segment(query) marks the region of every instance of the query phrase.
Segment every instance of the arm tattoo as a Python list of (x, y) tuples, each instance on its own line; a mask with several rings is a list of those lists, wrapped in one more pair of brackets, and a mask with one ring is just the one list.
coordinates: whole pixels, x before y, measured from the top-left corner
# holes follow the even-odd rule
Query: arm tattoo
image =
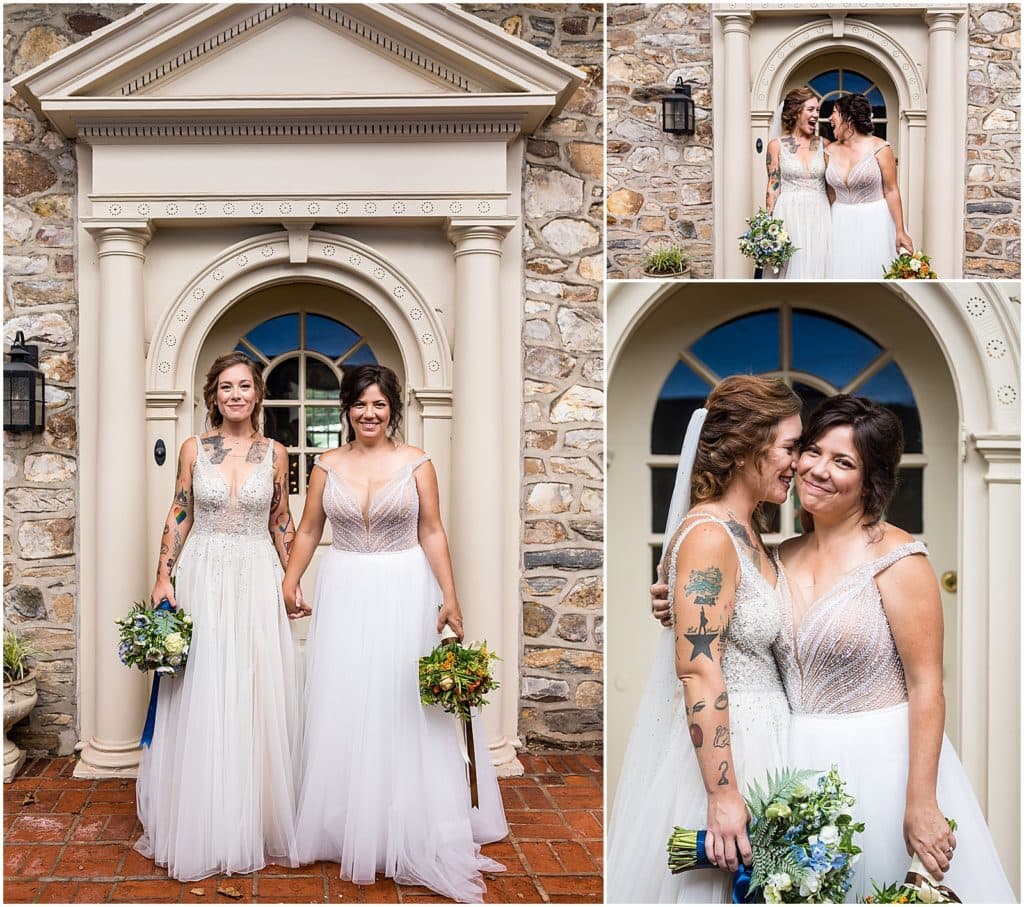
[(721, 773), (721, 776), (717, 782), (718, 786), (726, 786), (730, 784), (727, 774), (727, 771), (729, 767), (729, 763), (726, 761), (722, 761), (719, 765), (719, 769)]
[(714, 707), (717, 710), (724, 710), (728, 708), (729, 700), (727, 691), (723, 691), (715, 700)]
[(711, 644), (718, 637), (720, 628), (709, 629), (705, 606), (716, 607), (722, 584), (722, 574), (720, 569), (715, 566), (702, 570), (692, 570), (684, 590), (686, 594), (693, 596), (694, 603), (700, 605), (700, 617), (698, 627), (689, 627), (689, 631), (683, 635), (690, 642), (693, 648), (690, 660), (694, 660), (702, 653), (712, 660)]
[(265, 456), (268, 442), (266, 439), (258, 439), (252, 443), (246, 456), (246, 463), (260, 463)]
[(780, 143), (784, 145), (792, 153), (797, 154), (799, 149), (798, 143), (794, 137), (788, 135), (780, 138)]
[(722, 725), (716, 726), (713, 744), (714, 748), (724, 748), (730, 744), (730, 736), (728, 726)]
[(213, 464), (221, 464), (228, 454), (228, 450), (223, 447), (223, 437), (216, 435), (212, 437), (202, 439), (202, 443), (207, 451), (207, 456)]
[(706, 706), (705, 700), (702, 699), (697, 701), (693, 706), (691, 710), (692, 714), (695, 714), (699, 712), (704, 710)]
[(282, 484), (279, 480), (273, 483), (273, 490), (272, 494), (271, 507), (272, 512), (276, 510), (282, 498)]
[(703, 731), (699, 724), (693, 723), (689, 727), (691, 739), (694, 749), (700, 749), (703, 744)]
[(718, 637), (720, 632), (718, 628), (705, 632), (706, 628), (702, 624), (702, 628), (691, 628), (691, 632), (685, 633), (684, 636), (691, 644), (692, 650), (690, 657), (690, 661), (694, 661), (701, 654), (706, 655), (710, 660), (714, 661), (711, 651), (711, 645)]

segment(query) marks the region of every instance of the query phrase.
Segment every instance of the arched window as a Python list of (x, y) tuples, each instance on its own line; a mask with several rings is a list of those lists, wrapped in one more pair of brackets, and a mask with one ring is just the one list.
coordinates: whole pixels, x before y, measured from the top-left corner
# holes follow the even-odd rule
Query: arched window
[(821, 73), (808, 80), (809, 87), (816, 92), (820, 100), (820, 116), (818, 126), (819, 133), (832, 141), (835, 137), (828, 118), (831, 114), (836, 100), (843, 95), (852, 94), (862, 94), (867, 97), (872, 107), (872, 121), (874, 125), (874, 134), (880, 138), (886, 139), (888, 119), (885, 100), (879, 86), (861, 73), (845, 68), (834, 68)]
[[(923, 470), (926, 464), (920, 418), (914, 395), (892, 353), (855, 328), (835, 318), (785, 304), (776, 309), (749, 314), (720, 324), (681, 352), (662, 386), (652, 419), (649, 463), (652, 507), (652, 565), (658, 564), (680, 449), (689, 417), (719, 380), (731, 374), (767, 374), (782, 377), (804, 400), (804, 419), (821, 400), (838, 393), (855, 393), (891, 408), (901, 421), (905, 438), (905, 450), (900, 469), (899, 488), (885, 518), (909, 532), (923, 535)], [(795, 491), (775, 515), (766, 542), (775, 543), (800, 531)]]
[(345, 369), (353, 366), (376, 363), (377, 359), (365, 340), (343, 323), (318, 314), (299, 312), (278, 316), (261, 323), (239, 340), (236, 348), (262, 364), (267, 391), (263, 409), (264, 434), (287, 447), (289, 458), (289, 494), (304, 494), (316, 454), (339, 444), (341, 427), (339, 404), (340, 382)]

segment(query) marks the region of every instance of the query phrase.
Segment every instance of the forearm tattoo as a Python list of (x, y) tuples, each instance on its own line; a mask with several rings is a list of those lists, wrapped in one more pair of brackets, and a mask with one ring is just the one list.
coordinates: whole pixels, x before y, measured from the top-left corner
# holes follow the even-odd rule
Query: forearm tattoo
[(170, 575), (181, 551), (184, 540), (181, 527), (189, 520), (192, 512), (192, 506), (190, 480), (184, 473), (184, 467), (179, 457), (177, 476), (177, 490), (172, 504), (171, 515), (163, 529), (157, 573), (158, 579), (164, 570)]
[(781, 189), (781, 174), (780, 163), (773, 152), (769, 149), (767, 160), (768, 182), (768, 192), (769, 198), (777, 196)]

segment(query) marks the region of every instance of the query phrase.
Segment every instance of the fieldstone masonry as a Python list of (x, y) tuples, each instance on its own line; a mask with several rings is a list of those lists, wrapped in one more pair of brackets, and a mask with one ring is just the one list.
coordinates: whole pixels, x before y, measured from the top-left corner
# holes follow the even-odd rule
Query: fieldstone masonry
[(968, 9), (969, 23), (968, 115), (967, 144), (964, 277), (990, 279), (1020, 277), (1020, 181), (1021, 153), (1020, 84), (1020, 6), (1016, 4), (971, 4)]
[[(707, 4), (617, 4), (608, 8), (608, 126), (608, 277), (613, 279), (643, 277), (643, 259), (656, 246), (680, 246), (688, 258), (692, 277), (712, 278), (712, 186), (713, 166), (711, 106), (712, 62), (710, 15)], [(661, 96), (673, 87), (678, 76), (691, 86), (696, 108), (696, 132), (692, 137), (661, 132)]]
[(462, 6), (586, 73), (588, 77), (559, 117), (547, 121), (528, 141), (524, 175), (525, 257), (523, 345), (523, 632), (520, 733), (525, 742), (568, 747), (599, 746), (602, 734), (603, 474), (603, 318), (602, 314), (603, 124), (602, 116), (603, 4)]
[[(523, 618), (521, 734), (527, 742), (574, 747), (600, 745), (602, 698), (603, 361), (602, 356), (602, 116), (603, 6), (587, 4), (575, 6), (466, 6), (468, 10), (587, 72), (588, 78), (560, 116), (549, 121), (528, 142), (525, 170), (525, 250), (523, 353)], [(4, 159), (5, 344), (9, 345), (18, 329), (39, 346), (48, 385), (46, 431), (35, 435), (5, 435), (4, 622), (45, 653), (39, 660), (40, 704), (11, 737), (34, 753), (67, 754), (76, 743), (76, 688), (77, 314), (74, 234), (75, 148), (40, 121), (9, 88), (10, 79), (135, 8), (131, 5), (62, 5), (4, 7), (5, 90)]]

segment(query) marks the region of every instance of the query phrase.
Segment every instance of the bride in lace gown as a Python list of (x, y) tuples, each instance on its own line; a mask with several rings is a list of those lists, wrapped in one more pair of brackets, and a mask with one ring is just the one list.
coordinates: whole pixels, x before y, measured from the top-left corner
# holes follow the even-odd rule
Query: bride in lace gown
[(418, 659), (436, 646), (446, 622), (462, 639), (463, 627), (439, 505), (436, 475), (424, 451), (392, 441), (401, 421), (401, 392), (394, 372), (381, 366), (362, 366), (345, 373), (341, 390), (342, 414), (352, 441), (317, 458), (284, 587), (285, 600), (295, 602), (298, 583), (330, 519), (334, 541), (320, 562), (308, 651), (305, 730), (302, 748), (302, 784), (296, 829), (300, 861), (330, 860), (339, 863), (341, 878), (371, 885), (379, 871), (405, 885), (421, 885), (461, 902), (481, 902), (485, 889), (482, 873), (500, 871), (505, 867), (481, 854), (480, 845), (506, 837), (507, 827), (482, 724), (475, 734), (480, 807), (471, 807), (458, 719), (419, 700)]
[(902, 202), (897, 182), (896, 162), (890, 144), (872, 135), (871, 104), (862, 94), (852, 94), (837, 98), (830, 119), (836, 139), (829, 147), (829, 161), (824, 175), (834, 199), (831, 212), (831, 252), (828, 278), (835, 279), (880, 280), (901, 247), (913, 253), (913, 242), (904, 228)]
[(771, 267), (764, 268), (764, 278), (821, 280), (827, 276), (830, 250), (831, 218), (825, 178), (826, 167), (825, 140), (816, 134), (819, 109), (819, 97), (807, 86), (791, 90), (786, 96), (778, 114), (779, 132), (769, 140), (766, 153), (768, 180), (766, 195), (766, 209), (782, 221), (797, 251), (776, 275)]
[[(264, 385), (260, 373), (242, 353), (231, 353), (216, 359), (205, 382), (204, 396), (213, 432), (184, 441), (179, 457), (175, 498), (164, 528), (153, 604), (165, 598), (193, 616), (193, 638), (183, 676), (166, 679), (160, 686), (153, 743), (143, 751), (137, 782), (137, 805), (143, 833), (135, 848), (184, 882), (213, 875), (254, 872), (269, 862), (297, 866), (294, 824), (297, 779), (293, 759), (299, 736), (299, 698), (294, 661), (294, 645), (279, 588), (294, 532), (285, 494), (287, 459), (284, 447), (257, 434)], [(176, 566), (176, 594), (169, 578)]]
[[(747, 812), (742, 793), (749, 782), (785, 764), (789, 706), (769, 646), (780, 630), (774, 570), (754, 528), (759, 501), (781, 502), (787, 498), (800, 431), (800, 401), (782, 380), (739, 375), (720, 381), (687, 430), (668, 523), (665, 557), (676, 632), (666, 632), (661, 639), (630, 738), (612, 812), (608, 850), (607, 899), (609, 903), (729, 902), (730, 875), (716, 869), (696, 870), (673, 876), (667, 867), (666, 844), (674, 825), (708, 829), (707, 852), (719, 867), (735, 869), (738, 857), (750, 864), (746, 831)], [(690, 465), (694, 505), (687, 515), (691, 499)]]
[[(778, 553), (783, 626), (774, 648), (792, 710), (790, 760), (796, 767), (825, 769), (835, 762), (857, 802), (852, 812), (867, 825), (858, 842), (864, 849), (847, 902), (871, 893), (871, 880), (883, 884), (903, 880), (914, 851), (932, 874), (967, 903), (1015, 902), (970, 783), (943, 729), (942, 616), (938, 587), (923, 544), (879, 519), (892, 498), (903, 444), (899, 422), (891, 412), (864, 399), (840, 395), (823, 402), (810, 417), (797, 470), (797, 487), (803, 511), (813, 519), (813, 530), (782, 544)], [(953, 835), (943, 817), (955, 818), (959, 826)]]

